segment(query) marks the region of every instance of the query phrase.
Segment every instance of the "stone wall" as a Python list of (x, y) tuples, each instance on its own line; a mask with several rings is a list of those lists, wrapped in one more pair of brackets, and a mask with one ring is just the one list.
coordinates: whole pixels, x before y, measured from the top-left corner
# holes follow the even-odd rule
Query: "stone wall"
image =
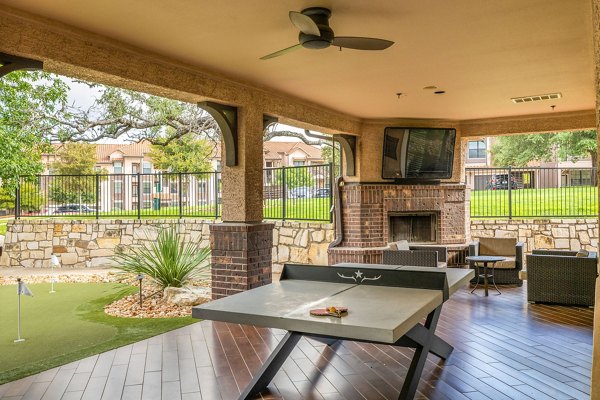
[[(25, 267), (48, 267), (50, 256), (53, 252), (60, 256), (62, 267), (94, 267), (110, 265), (112, 257), (117, 249), (126, 249), (133, 246), (139, 246), (156, 239), (158, 228), (178, 223), (177, 219), (159, 220), (21, 220), (9, 222), (0, 266)], [(515, 237), (524, 242), (526, 251), (536, 248), (578, 249), (582, 248), (594, 251), (598, 250), (598, 223), (596, 219), (551, 219), (547, 220), (471, 220), (471, 237)], [(327, 224), (306, 222), (274, 221), (272, 257), (273, 271), (278, 272), (284, 263), (289, 262), (317, 264), (328, 264), (327, 248), (334, 238), (333, 224)], [(214, 221), (183, 219), (179, 228), (186, 239), (204, 246), (209, 246), (209, 227)]]
[[(58, 220), (18, 220), (9, 222), (0, 266), (23, 267), (48, 267), (51, 254), (54, 253), (60, 256), (61, 266), (78, 268), (108, 266), (112, 264), (112, 258), (116, 250), (126, 250), (131, 247), (140, 246), (156, 239), (159, 228), (177, 224), (185, 239), (204, 246), (209, 246), (210, 232), (209, 227), (214, 221), (188, 219), (179, 221), (171, 219), (154, 220)], [(274, 225), (272, 254), (274, 271), (279, 271), (285, 262), (327, 264), (327, 246), (333, 239), (334, 234), (332, 224), (300, 222), (275, 221)]]
[(544, 220), (471, 220), (471, 238), (488, 237), (514, 237), (525, 243), (525, 252), (530, 252), (534, 249), (568, 249), (573, 250), (586, 249), (592, 251), (598, 251), (598, 244), (599, 232), (597, 219), (548, 219)]

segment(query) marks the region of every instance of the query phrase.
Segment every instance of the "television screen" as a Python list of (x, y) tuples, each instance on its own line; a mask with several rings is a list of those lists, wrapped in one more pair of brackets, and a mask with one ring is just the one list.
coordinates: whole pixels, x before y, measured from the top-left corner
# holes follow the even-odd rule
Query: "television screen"
[(455, 129), (431, 128), (402, 128), (390, 127), (385, 129), (382, 168), (382, 179), (400, 179), (429, 180), (447, 179), (452, 177), (453, 161), (456, 133)]

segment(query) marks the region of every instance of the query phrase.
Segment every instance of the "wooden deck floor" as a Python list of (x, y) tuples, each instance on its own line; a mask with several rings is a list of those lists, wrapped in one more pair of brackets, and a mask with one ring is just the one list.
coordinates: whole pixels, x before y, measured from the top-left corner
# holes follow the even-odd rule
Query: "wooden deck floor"
[[(446, 363), (430, 354), (420, 383), (417, 399), (588, 399), (591, 361), (593, 309), (527, 304), (525, 300), (525, 288), (503, 288), (503, 295), (483, 297), (481, 292), (473, 296), (465, 289), (458, 291), (444, 306), (437, 333), (456, 348)], [(205, 321), (175, 331), (0, 386), (0, 399), (181, 399), (234, 400), (284, 333), (268, 329)], [(297, 347), (262, 397), (266, 399), (396, 399), (410, 361), (412, 350), (394, 347), (344, 342), (335, 352), (320, 343), (302, 339)]]

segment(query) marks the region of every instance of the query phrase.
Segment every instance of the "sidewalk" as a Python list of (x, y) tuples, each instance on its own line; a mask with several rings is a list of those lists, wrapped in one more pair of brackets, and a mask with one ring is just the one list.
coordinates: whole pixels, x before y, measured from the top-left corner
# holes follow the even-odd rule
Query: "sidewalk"
[(17, 277), (28, 283), (38, 283), (51, 282), (52, 279), (57, 279), (61, 283), (74, 282), (80, 283), (87, 282), (110, 282), (118, 280), (120, 276), (120, 272), (116, 269), (112, 268), (87, 268), (83, 269), (59, 268), (55, 268), (53, 272), (51, 268), (44, 268), (0, 267), (0, 285), (5, 285), (16, 284)]

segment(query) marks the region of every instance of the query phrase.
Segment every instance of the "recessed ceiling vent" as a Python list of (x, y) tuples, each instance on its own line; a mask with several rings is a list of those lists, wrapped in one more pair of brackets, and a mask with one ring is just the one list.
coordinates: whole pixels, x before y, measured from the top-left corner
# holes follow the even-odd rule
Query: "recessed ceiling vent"
[(561, 93), (549, 93), (551, 94), (547, 94), (528, 96), (512, 98), (511, 99), (513, 103), (525, 103), (544, 100), (558, 99), (562, 97)]

